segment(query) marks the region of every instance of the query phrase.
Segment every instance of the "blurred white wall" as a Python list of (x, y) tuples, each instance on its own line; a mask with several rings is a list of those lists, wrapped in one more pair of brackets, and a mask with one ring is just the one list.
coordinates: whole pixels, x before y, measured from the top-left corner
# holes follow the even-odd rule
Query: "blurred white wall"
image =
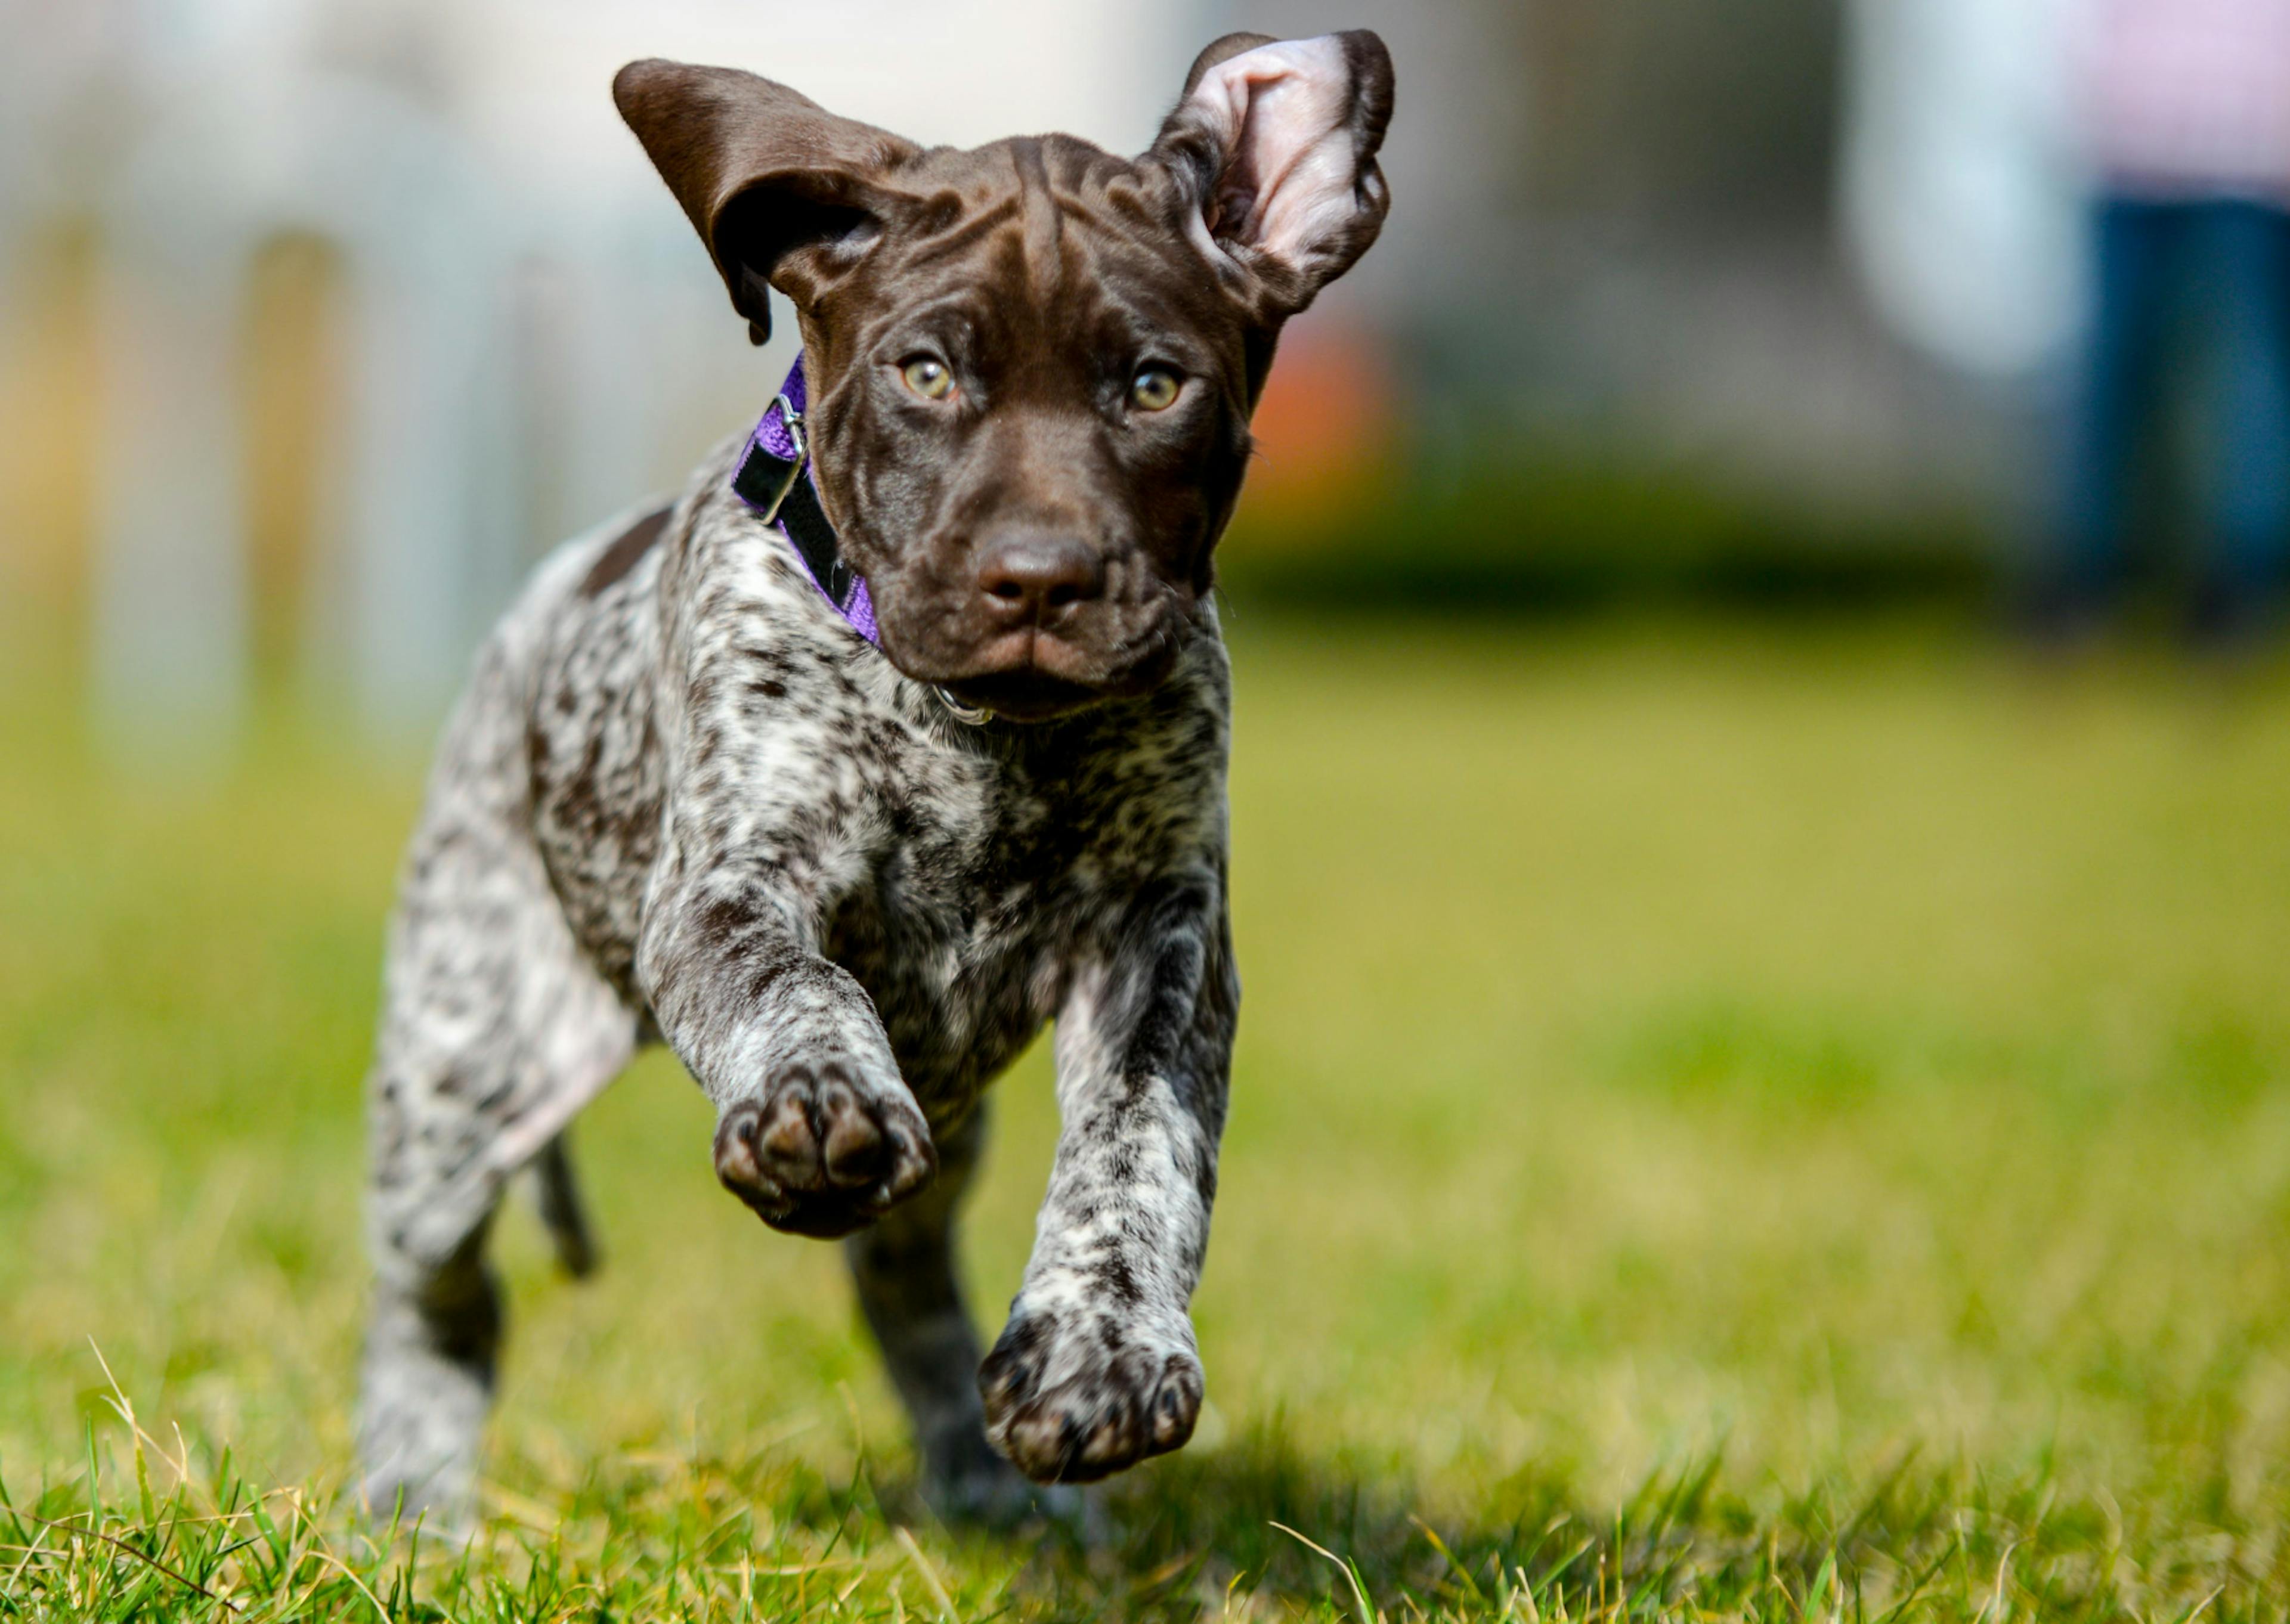
[(1382, 31), (1398, 65), (1398, 111), (1384, 156), (1396, 202), (1383, 244), (1291, 332), (1292, 355), (1329, 334), (1359, 345), (1394, 387), (1387, 438), (1421, 466), (1529, 438), (1746, 483), (1846, 520), (2006, 492), (2030, 465), (2015, 441), (2022, 388), (2078, 322), (2074, 173), (2059, 156), (2054, 0), (1361, 0), (1336, 12), (1313, 0), (0, 0), (0, 348), (23, 324), (7, 314), (10, 244), (44, 220), (96, 219), (110, 248), (105, 330), (117, 363), (108, 435), (149, 440), (132, 459), (107, 445), (100, 650), (120, 715), (146, 716), (156, 691), (228, 724), (243, 706), (246, 612), (233, 353), (246, 260), (267, 236), (310, 231), (340, 249), (349, 371), (307, 615), (308, 668), (388, 729), (433, 715), (468, 646), (536, 549), (679, 479), (702, 448), (752, 415), (786, 366), (792, 332), (753, 353), (699, 246), (609, 105), (610, 74), (629, 58), (657, 53), (746, 66), (913, 138), (957, 143), (1061, 127), (1126, 151), (1143, 146), (1200, 44), (1233, 28), (1290, 36), (1357, 25)]
[(1905, 338), (1955, 368), (1988, 379), (2033, 374), (2058, 356), (2085, 320), (2084, 202), (2087, 187), (2072, 129), (2070, 62), (2077, 0), (1853, 0), (1848, 11), (1846, 130), (1840, 161), (1840, 217), (1854, 260), (1878, 312)]
[(611, 75), (632, 57), (664, 55), (742, 67), (792, 84), (830, 108), (928, 142), (969, 145), (1013, 132), (1065, 129), (1124, 151), (1146, 145), (1208, 28), (1206, 4), (1143, 5), (1112, 0), (0, 0), (0, 330), (31, 318), (7, 298), (13, 250), (46, 220), (92, 218), (102, 243), (107, 390), (94, 688), (124, 749), (220, 750), (244, 710), (247, 684), (246, 503), (236, 374), (249, 273), (263, 244), (290, 232), (324, 238), (341, 263), (349, 377), (308, 612), (309, 665), (385, 733), (424, 725), (455, 684), (468, 651), (539, 546), (678, 482), (697, 454), (766, 402), (792, 352), (791, 323), (757, 356), (682, 217), (610, 106)]

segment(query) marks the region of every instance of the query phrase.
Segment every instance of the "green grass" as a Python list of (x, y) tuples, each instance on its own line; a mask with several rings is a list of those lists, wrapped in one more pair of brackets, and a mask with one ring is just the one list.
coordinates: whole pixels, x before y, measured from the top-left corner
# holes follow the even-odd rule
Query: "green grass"
[[(358, 1304), (359, 1100), (382, 916), (419, 764), (373, 764), (282, 706), (234, 771), (204, 783), (105, 771), (81, 740), (51, 664), (19, 657), (0, 689), (0, 1617), (561, 1619), (1111, 1616), (1643, 1618), (2282, 1618), (2290, 1604), (2290, 675), (2268, 670), (2230, 684), (2125, 660), (2043, 676), (1937, 631), (1299, 627), (1241, 615), (1234, 876), (1246, 1000), (1215, 1242), (1197, 1308), (1212, 1403), (1194, 1445), (1107, 1491), (1090, 1532), (1005, 1541), (943, 1531), (913, 1503), (906, 1445), (829, 1248), (764, 1232), (709, 1176), (706, 1107), (669, 1059), (647, 1059), (582, 1122), (577, 1144), (608, 1249), (594, 1284), (559, 1281), (527, 1212), (503, 1226), (513, 1334), (482, 1536), (468, 1550), (363, 1534), (343, 1503)], [(975, 1300), (991, 1321), (1017, 1279), (1053, 1124), (1038, 1052), (999, 1091), (999, 1140), (968, 1242)]]

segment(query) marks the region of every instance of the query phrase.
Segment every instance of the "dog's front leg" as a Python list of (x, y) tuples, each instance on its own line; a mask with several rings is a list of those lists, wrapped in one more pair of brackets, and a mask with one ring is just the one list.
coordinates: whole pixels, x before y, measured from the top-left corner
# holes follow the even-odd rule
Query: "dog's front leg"
[(1105, 957), (1078, 968), (1056, 1026), (1061, 1131), (1033, 1252), (1005, 1329), (980, 1373), (990, 1439), (1021, 1469), (1040, 1482), (1089, 1482), (1183, 1444), (1191, 1435), (1203, 1396), (1203, 1374), (1187, 1307), (1205, 1260), (1238, 996), (1219, 874), (1148, 900)]
[(663, 873), (692, 877), (655, 884), (639, 939), (637, 973), (661, 1032), (718, 1108), (714, 1160), (719, 1180), (774, 1228), (821, 1237), (850, 1234), (929, 1183), (938, 1164), (928, 1124), (903, 1080), (873, 1003), (853, 978), (815, 950), (814, 904), (776, 867), (738, 859), (718, 845), (720, 820), (671, 818)]

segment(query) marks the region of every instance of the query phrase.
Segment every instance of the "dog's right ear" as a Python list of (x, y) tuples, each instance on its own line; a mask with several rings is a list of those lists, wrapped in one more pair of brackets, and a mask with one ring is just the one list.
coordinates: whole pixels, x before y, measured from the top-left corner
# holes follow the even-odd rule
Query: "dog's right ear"
[(1373, 32), (1356, 30), (1286, 42), (1255, 34), (1229, 34), (1202, 51), (1150, 153), (1181, 182), (1191, 205), (1193, 235), (1215, 264), (1238, 277), (1263, 317), (1275, 323), (1306, 308), (1321, 287), (1350, 267), (1379, 235), (1390, 198), (1377, 157), (1392, 112), (1393, 71), (1388, 51)]
[(745, 72), (653, 59), (630, 63), (615, 75), (614, 103), (708, 247), (754, 342), (761, 345), (771, 332), (767, 288), (775, 287), (805, 308), (860, 260), (881, 232), (891, 196), (881, 177), (919, 151), (914, 145), (877, 128), (834, 116), (793, 90)]

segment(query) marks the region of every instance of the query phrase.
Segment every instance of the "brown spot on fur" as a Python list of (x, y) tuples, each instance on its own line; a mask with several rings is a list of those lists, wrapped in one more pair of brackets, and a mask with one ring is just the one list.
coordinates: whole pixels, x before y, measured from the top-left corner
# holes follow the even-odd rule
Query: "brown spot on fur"
[(673, 509), (664, 507), (640, 518), (615, 539), (599, 557), (581, 583), (581, 594), (592, 598), (628, 574), (659, 540)]

